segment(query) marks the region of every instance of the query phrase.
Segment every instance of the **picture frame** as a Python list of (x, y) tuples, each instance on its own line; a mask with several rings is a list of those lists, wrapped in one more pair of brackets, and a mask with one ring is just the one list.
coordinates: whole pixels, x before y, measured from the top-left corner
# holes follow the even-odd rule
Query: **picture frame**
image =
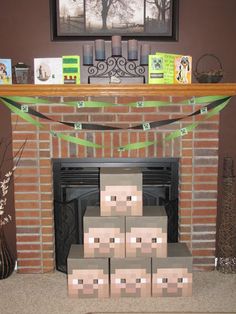
[(52, 41), (93, 40), (99, 38), (109, 40), (114, 35), (121, 35), (124, 40), (131, 38), (142, 40), (169, 41), (178, 41), (178, 28), (179, 0), (131, 0), (127, 1), (97, 0), (50, 0), (51, 32), (51, 37)]

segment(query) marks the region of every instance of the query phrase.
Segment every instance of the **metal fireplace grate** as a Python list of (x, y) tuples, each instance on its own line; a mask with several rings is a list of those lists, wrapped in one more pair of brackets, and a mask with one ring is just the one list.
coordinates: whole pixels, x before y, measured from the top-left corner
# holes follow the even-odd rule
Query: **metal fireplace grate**
[(71, 244), (83, 244), (83, 216), (87, 206), (99, 206), (99, 201), (100, 191), (99, 187), (100, 167), (137, 167), (142, 169), (143, 177), (143, 205), (164, 205), (166, 209), (168, 217), (168, 242), (178, 242), (178, 158), (152, 159), (135, 159), (137, 158), (117, 159), (112, 159), (53, 159), (54, 198), (55, 239), (56, 257), (56, 266), (59, 271), (66, 272), (67, 268), (66, 263), (67, 257)]

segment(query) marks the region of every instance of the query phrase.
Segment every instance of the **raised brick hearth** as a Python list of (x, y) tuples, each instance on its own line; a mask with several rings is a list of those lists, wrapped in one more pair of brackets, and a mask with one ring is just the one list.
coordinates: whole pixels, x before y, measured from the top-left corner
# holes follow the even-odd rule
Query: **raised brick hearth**
[[(73, 135), (77, 133), (68, 127), (50, 121), (40, 120), (44, 127), (40, 129), (18, 118), (18, 122), (13, 132), (13, 148), (15, 152), (27, 138), (27, 144), (24, 150), (20, 164), (15, 175), (15, 203), (17, 234), (17, 249), (18, 271), (24, 273), (37, 273), (53, 271), (55, 262), (54, 241), (52, 158), (109, 158), (116, 157), (151, 158), (178, 157), (180, 161), (179, 204), (179, 241), (187, 243), (193, 255), (194, 269), (213, 270), (215, 261), (215, 242), (217, 206), (218, 141), (219, 118), (218, 114), (207, 121), (203, 121), (193, 132), (169, 142), (163, 143), (163, 138), (171, 132), (199, 120), (203, 116), (197, 116), (154, 130), (144, 132), (139, 130), (125, 131), (79, 131), (78, 134), (80, 138), (106, 145), (106, 149), (93, 149), (69, 143), (52, 136), (49, 132), (51, 130)], [(82, 97), (53, 97), (54, 103), (49, 105), (42, 104), (32, 105), (33, 108), (55, 120), (86, 122), (119, 126), (125, 126), (158, 120), (174, 118), (189, 114), (198, 109), (202, 105), (176, 104), (158, 108), (131, 108), (125, 104), (141, 100), (170, 100), (169, 96), (136, 96), (135, 90), (130, 96), (110, 95), (104, 97), (104, 91), (97, 96), (93, 94)], [(77, 100), (85, 100), (89, 98), (91, 100), (96, 100), (122, 104), (124, 105), (114, 108), (83, 108), (79, 109), (63, 105), (60, 101)], [(152, 141), (157, 140), (157, 145), (142, 149), (123, 152), (111, 149), (112, 146), (119, 146), (138, 141)], [(13, 125), (17, 120), (16, 116), (12, 115)], [(172, 98), (174, 102), (181, 98)]]

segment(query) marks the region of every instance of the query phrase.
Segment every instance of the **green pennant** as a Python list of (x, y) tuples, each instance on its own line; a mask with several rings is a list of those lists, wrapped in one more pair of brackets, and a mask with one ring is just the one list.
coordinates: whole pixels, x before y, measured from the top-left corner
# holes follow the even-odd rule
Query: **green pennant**
[(37, 98), (33, 97), (29, 97), (13, 96), (9, 96), (5, 97), (10, 99), (16, 102), (28, 104), (36, 104), (41, 103), (48, 104), (52, 103), (49, 100), (45, 99)]
[(199, 104), (208, 103), (213, 101), (222, 99), (228, 96), (204, 96), (200, 97), (193, 97), (190, 99), (188, 99), (180, 103), (187, 104)]
[(158, 142), (153, 141), (151, 142), (149, 141), (147, 141), (145, 142), (138, 142), (130, 144), (125, 145), (118, 148), (118, 150), (123, 151), (128, 150), (132, 150), (145, 148), (150, 146)]
[(225, 108), (228, 104), (231, 99), (230, 97), (229, 99), (224, 102), (220, 105), (219, 105), (210, 111), (206, 114), (206, 118), (204, 119), (207, 119), (217, 114)]
[[(67, 102), (63, 103), (63, 104), (76, 107), (79, 108), (99, 108), (115, 106), (114, 104), (110, 103), (95, 101), (70, 101), (72, 102)], [(82, 103), (84, 104), (80, 106), (80, 103)]]
[(36, 120), (31, 117), (31, 115), (26, 112), (22, 111), (22, 110), (15, 107), (10, 104), (2, 99), (3, 98), (0, 98), (3, 104), (6, 106), (13, 112), (19, 116), (23, 119), (37, 127), (42, 128), (42, 124), (41, 124)]
[(57, 136), (57, 137), (72, 143), (80, 145), (87, 147), (98, 148), (102, 148), (103, 146), (92, 142), (90, 141), (84, 140), (73, 136), (65, 135), (61, 133), (53, 132), (55, 131), (50, 131), (50, 132), (53, 136)]
[[(192, 124), (191, 124), (186, 127), (182, 129), (177, 130), (171, 133), (164, 138), (164, 141), (170, 141), (178, 137), (180, 137), (186, 135), (194, 129), (199, 125), (199, 122), (197, 122)], [(183, 131), (185, 128), (187, 132), (183, 132)]]
[(160, 107), (165, 106), (173, 104), (168, 102), (162, 101), (136, 101), (138, 102), (134, 102), (127, 104), (127, 105), (131, 107), (141, 108), (146, 107)]

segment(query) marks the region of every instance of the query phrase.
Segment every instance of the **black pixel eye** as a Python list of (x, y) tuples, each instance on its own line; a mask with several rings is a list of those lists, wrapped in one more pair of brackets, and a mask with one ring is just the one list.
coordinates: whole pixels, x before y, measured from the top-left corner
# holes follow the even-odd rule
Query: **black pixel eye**
[(136, 238), (136, 243), (141, 243), (142, 242), (142, 238)]
[(121, 278), (120, 282), (122, 283), (126, 283), (126, 279), (122, 278)]
[(107, 202), (116, 201), (116, 196), (105, 196), (105, 199)]
[(178, 278), (178, 283), (183, 283), (183, 278)]
[(168, 283), (168, 278), (163, 278), (162, 281), (164, 283)]
[(78, 284), (83, 284), (83, 280), (82, 279), (78, 279)]
[(94, 243), (99, 243), (100, 241), (100, 239), (98, 238), (94, 238)]
[(126, 200), (129, 201), (137, 201), (137, 196), (133, 195), (129, 196), (127, 196)]
[(157, 243), (157, 239), (156, 238), (152, 238), (152, 243)]
[(94, 284), (98, 284), (98, 279), (94, 279), (93, 282)]
[(136, 281), (136, 283), (141, 283), (141, 278), (137, 278)]
[(115, 238), (110, 238), (110, 243), (115, 243)]

